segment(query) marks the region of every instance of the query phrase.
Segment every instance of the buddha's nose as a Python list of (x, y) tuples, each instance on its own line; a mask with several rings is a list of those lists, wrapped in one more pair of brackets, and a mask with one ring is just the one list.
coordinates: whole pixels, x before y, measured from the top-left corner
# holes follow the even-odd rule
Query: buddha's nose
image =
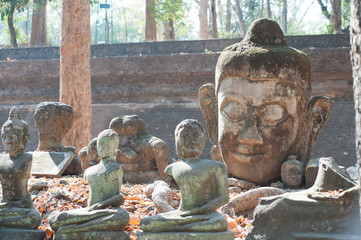
[(256, 127), (255, 123), (253, 124), (247, 128), (244, 129), (244, 130), (238, 137), (239, 140), (254, 141), (261, 143), (263, 143), (263, 139), (259, 133), (257, 128)]

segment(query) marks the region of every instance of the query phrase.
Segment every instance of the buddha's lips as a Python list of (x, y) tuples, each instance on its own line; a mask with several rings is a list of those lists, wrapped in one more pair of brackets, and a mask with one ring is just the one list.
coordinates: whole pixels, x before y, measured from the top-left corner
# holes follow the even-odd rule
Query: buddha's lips
[(265, 153), (264, 150), (264, 146), (260, 144), (233, 144), (231, 150), (236, 153), (248, 156), (262, 155)]

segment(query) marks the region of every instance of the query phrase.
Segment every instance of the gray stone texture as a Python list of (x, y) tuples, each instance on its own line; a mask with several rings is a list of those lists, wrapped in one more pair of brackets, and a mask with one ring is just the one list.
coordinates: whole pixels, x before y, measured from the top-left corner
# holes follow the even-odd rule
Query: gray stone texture
[[(41, 216), (34, 206), (28, 189), (28, 180), (30, 177), (30, 172), (32, 161), (32, 154), (24, 152), (29, 136), (27, 123), (22, 120), (17, 107), (13, 107), (10, 111), (8, 120), (3, 124), (1, 129), (2, 139), (2, 143), (5, 149), (5, 153), (0, 154), (0, 180), (2, 187), (2, 195), (0, 211), (0, 236), (8, 237), (12, 236), (11, 231), (17, 232), (20, 234), (24, 233), (30, 239), (36, 239), (41, 236), (38, 231), (32, 231), (40, 225), (41, 221)], [(23, 238), (16, 234), (17, 240)]]
[(228, 231), (223, 232), (201, 233), (178, 232), (166, 233), (138, 233), (137, 235), (137, 239), (140, 240), (232, 240), (234, 239), (233, 232), (229, 231)]
[(130, 240), (130, 237), (126, 233), (117, 231), (94, 231), (90, 232), (82, 232), (63, 234), (57, 234), (55, 235), (55, 239), (60, 240), (87, 240), (91, 239), (102, 240)]
[(31, 229), (18, 229), (4, 228), (0, 228), (0, 240), (43, 240), (46, 236), (46, 235), (45, 231), (36, 229), (37, 230)]
[[(205, 83), (214, 81), (214, 75), (215, 65), (220, 51), (227, 46), (240, 41), (240, 39), (218, 39), (214, 40), (147, 43), (136, 43), (93, 46), (92, 70), (93, 118), (94, 123), (92, 131), (94, 137), (108, 126), (111, 119), (119, 115), (136, 114), (145, 121), (149, 132), (165, 141), (167, 145), (170, 159), (175, 159), (174, 140), (173, 130), (180, 121), (186, 118), (198, 119), (205, 126), (199, 106), (197, 96), (199, 87)], [(333, 156), (340, 165), (351, 166), (355, 164), (356, 160), (354, 137), (354, 109), (352, 83), (352, 74), (349, 53), (349, 35), (321, 35), (319, 36), (298, 36), (286, 37), (289, 46), (295, 47), (307, 53), (311, 61), (312, 95), (325, 95), (331, 98), (333, 102), (333, 113), (318, 139), (313, 150), (313, 157), (320, 156)], [(32, 116), (34, 112), (36, 104), (42, 101), (58, 101), (59, 93), (59, 63), (58, 56), (50, 52), (59, 51), (55, 48), (28, 48), (24, 49), (0, 49), (0, 70), (1, 74), (0, 79), (0, 123), (5, 122), (11, 104), (18, 104), (24, 120), (29, 124), (29, 131), (31, 135), (26, 151), (32, 151), (36, 149), (38, 140), (36, 127)], [(207, 142), (204, 154), (207, 156), (211, 148), (211, 143)], [(12, 62), (7, 62), (6, 57), (19, 60)], [(204, 53), (206, 48), (214, 52), (209, 54)], [(19, 56), (23, 56), (28, 61), (22, 61)]]
[[(247, 240), (270, 240), (277, 239), (282, 240), (299, 239), (295, 236), (306, 237), (307, 235), (311, 238), (299, 238), (302, 239), (329, 239), (321, 236), (326, 237), (333, 233), (338, 234), (344, 234), (361, 237), (359, 208), (358, 204), (359, 196), (359, 187), (344, 172), (331, 158), (320, 158), (320, 165), (315, 184), (310, 188), (302, 191), (286, 193), (282, 195), (271, 197), (261, 199), (259, 204), (254, 211), (254, 215), (253, 230), (247, 235)], [(338, 190), (343, 189), (336, 194), (330, 194), (328, 191)], [(321, 238), (316, 238), (318, 234)]]
[[(206, 139), (206, 133), (203, 127), (195, 119), (186, 119), (177, 125), (175, 132), (175, 142), (177, 154), (182, 160), (170, 164), (165, 168), (165, 173), (172, 177), (179, 187), (181, 195), (181, 200), (178, 209), (143, 218), (140, 223), (140, 229), (146, 232), (151, 232), (155, 233), (164, 232), (177, 232), (191, 233), (196, 232), (209, 234), (219, 232), (223, 232), (227, 230), (228, 223), (224, 216), (215, 210), (225, 204), (229, 201), (227, 170), (223, 163), (211, 160), (198, 158), (202, 155)], [(158, 238), (162, 240), (168, 238)], [(184, 238), (174, 238), (177, 239), (186, 239)]]

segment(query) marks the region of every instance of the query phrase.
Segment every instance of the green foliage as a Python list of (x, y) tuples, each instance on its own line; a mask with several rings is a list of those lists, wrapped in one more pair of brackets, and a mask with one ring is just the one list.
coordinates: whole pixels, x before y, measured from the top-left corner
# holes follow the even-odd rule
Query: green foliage
[(17, 12), (23, 12), (29, 2), (29, 0), (0, 0), (0, 17), (2, 21), (10, 15), (11, 7), (13, 6)]
[(154, 5), (150, 7), (153, 13), (153, 17), (157, 20), (162, 21), (166, 20), (171, 19), (175, 22), (181, 22), (185, 16), (185, 12), (189, 10), (189, 7), (184, 0), (154, 0)]

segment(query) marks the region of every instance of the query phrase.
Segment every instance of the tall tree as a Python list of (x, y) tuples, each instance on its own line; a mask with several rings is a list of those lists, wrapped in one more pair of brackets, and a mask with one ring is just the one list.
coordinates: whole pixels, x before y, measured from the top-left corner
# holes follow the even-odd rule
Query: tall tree
[(175, 40), (175, 29), (176, 25), (184, 20), (185, 13), (188, 8), (187, 4), (182, 0), (154, 0), (154, 4), (151, 8), (152, 12), (152, 16), (153, 16), (156, 22), (163, 22), (164, 31), (163, 32), (163, 39), (168, 40)]
[(287, 0), (283, 0), (282, 14), (281, 19), (281, 27), (282, 29), (285, 34), (287, 33)]
[(330, 0), (331, 6), (331, 13), (330, 13), (325, 5), (322, 0), (317, 0), (321, 8), (321, 10), (324, 16), (328, 19), (331, 24), (332, 27), (331, 32), (334, 33), (340, 33), (341, 31), (342, 20), (341, 7), (341, 0)]
[(200, 37), (201, 39), (205, 39), (209, 38), (209, 28), (207, 14), (208, 16), (208, 0), (200, 0), (199, 16), (200, 26)]
[(264, 2), (265, 1), (261, 0), (261, 7), (260, 12), (258, 18), (262, 18), (263, 14), (263, 10)]
[(156, 0), (146, 0), (146, 18), (145, 37), (146, 41), (156, 41), (156, 22), (154, 17), (155, 1)]
[(47, 44), (47, 35), (46, 20), (46, 16), (47, 0), (34, 0), (33, 3), (33, 7), (32, 24), (31, 33), (30, 46), (42, 46)]
[(171, 18), (167, 18), (169, 19), (164, 20), (163, 25), (164, 23), (164, 29), (163, 36), (165, 40), (175, 40), (175, 33), (173, 19)]
[(89, 143), (92, 137), (92, 117), (91, 94), (90, 61), (91, 29), (90, 31), (90, 0), (62, 0), (62, 26), (60, 52), (60, 101), (72, 106), (75, 113), (75, 117), (73, 127), (64, 139), (67, 144), (71, 146), (75, 146), (78, 151)]
[(15, 11), (19, 12), (24, 11), (26, 5), (28, 4), (29, 0), (0, 0), (0, 14), (1, 20), (7, 20), (8, 28), (9, 28), (11, 45), (12, 47), (16, 48), (18, 47), (16, 33), (14, 25), (14, 15)]
[(267, 8), (267, 18), (272, 18), (271, 6), (270, 1), (271, 0), (267, 0), (266, 2)]
[(217, 21), (216, 4), (215, 0), (211, 0), (211, 8), (212, 24), (212, 37), (214, 38), (218, 38), (218, 34)]
[[(351, 0), (351, 13), (350, 30), (351, 52), (351, 60), (353, 72), (353, 85), (354, 93), (355, 111), (356, 115), (355, 119), (356, 125), (356, 130), (355, 134), (356, 138), (355, 140), (356, 146), (356, 151), (358, 162), (358, 166), (359, 176), (361, 176), (361, 97), (360, 99), (361, 93), (361, 49), (361, 2), (358, 0)], [(359, 178), (359, 186), (361, 186), (361, 178)], [(361, 198), (360, 200), (360, 207), (361, 205)]]
[(226, 32), (230, 32), (231, 26), (231, 1), (229, 0), (227, 0), (226, 11)]
[(244, 37), (246, 33), (246, 28), (245, 24), (242, 10), (240, 4), (239, 0), (235, 0), (236, 5), (236, 9), (237, 15), (239, 21), (240, 27), (240, 33), (241, 37)]

